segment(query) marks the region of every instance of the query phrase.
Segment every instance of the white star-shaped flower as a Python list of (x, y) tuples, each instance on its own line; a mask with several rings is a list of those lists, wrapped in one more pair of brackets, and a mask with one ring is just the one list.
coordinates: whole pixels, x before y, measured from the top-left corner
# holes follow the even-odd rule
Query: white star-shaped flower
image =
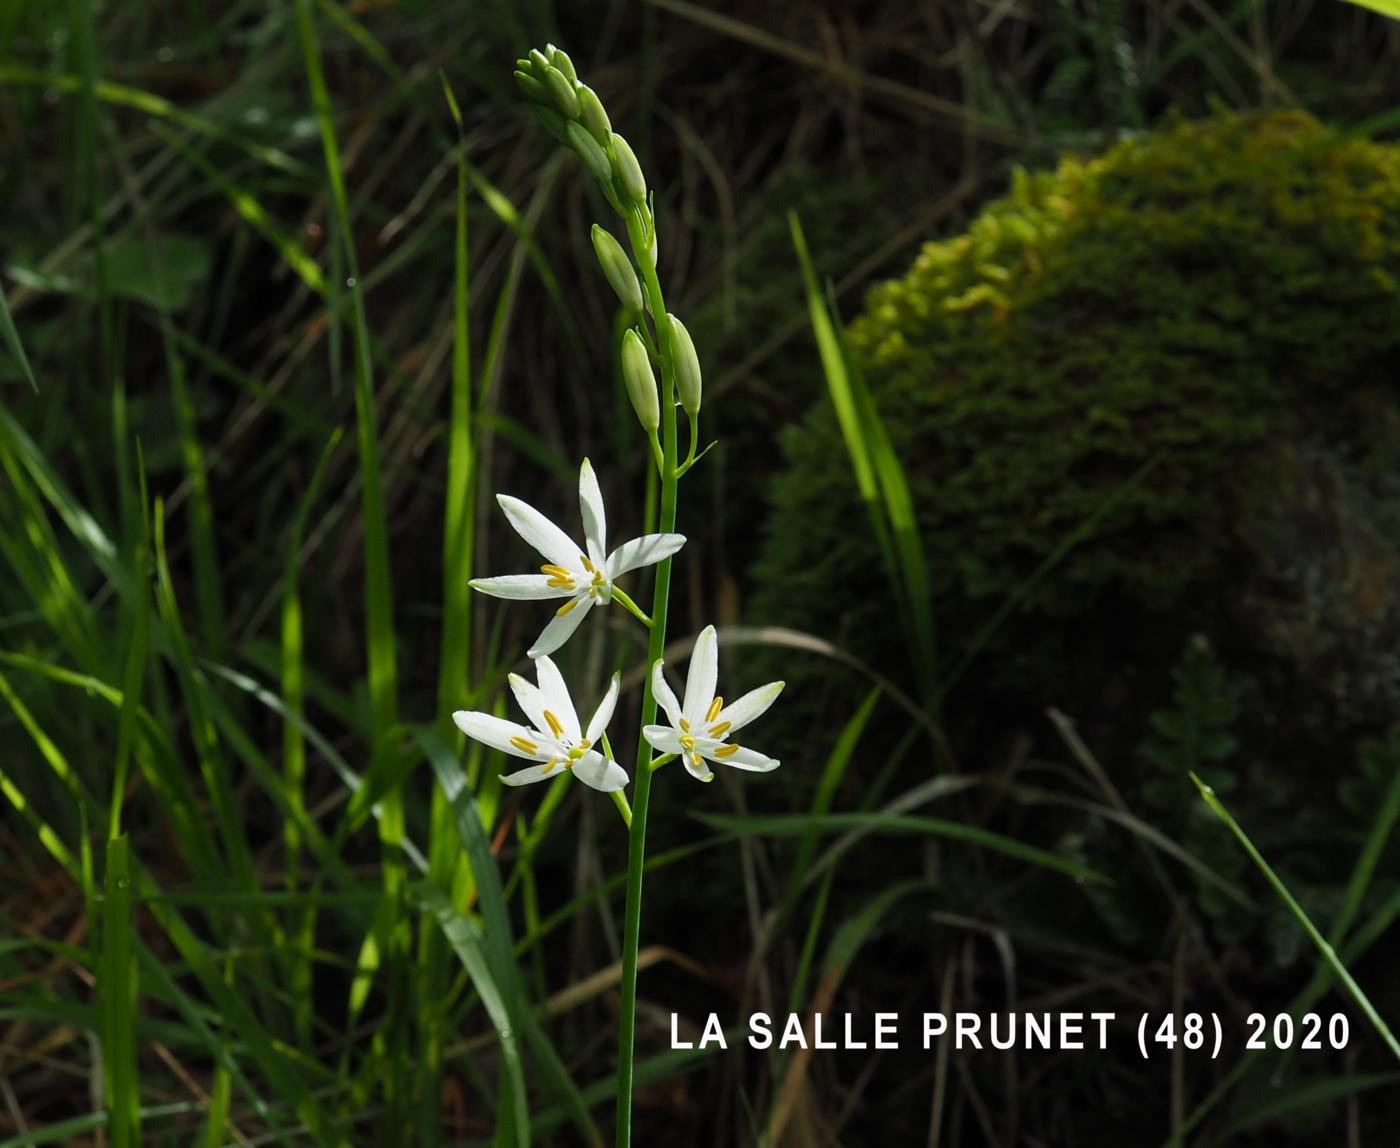
[(691, 658), (683, 704), (679, 702), (663, 676), (663, 663), (658, 659), (652, 670), (652, 692), (671, 725), (647, 725), (643, 732), (648, 743), (661, 753), (678, 755), (691, 775), (704, 782), (714, 779), (706, 760), (750, 771), (766, 772), (777, 768), (781, 762), (727, 740), (766, 711), (784, 688), (784, 681), (775, 681), (755, 689), (726, 706), (722, 697), (717, 696), (718, 642), (714, 626), (707, 626), (698, 636)]
[(497, 495), (497, 500), (514, 530), (547, 560), (540, 573), (472, 579), (470, 585), (478, 591), (500, 598), (528, 600), (567, 598), (527, 653), (533, 659), (555, 652), (572, 635), (592, 606), (609, 604), (615, 594), (614, 580), (627, 572), (656, 563), (674, 554), (685, 543), (684, 535), (667, 533), (643, 535), (626, 543), (607, 555), (605, 514), (599, 484), (587, 458), (580, 468), (580, 501), (586, 546), (579, 547), (565, 532), (528, 504), (508, 495)]
[(502, 782), (515, 787), (551, 778), (559, 770), (568, 770), (590, 787), (606, 793), (623, 789), (629, 778), (620, 766), (593, 747), (599, 743), (612, 716), (619, 693), (619, 677), (615, 673), (606, 694), (583, 730), (564, 680), (554, 663), (547, 656), (536, 659), (538, 687), (512, 673), (508, 680), (517, 702), (532, 723), (529, 727), (481, 712), (458, 711), (453, 714), (454, 724), (468, 736), (491, 747), (538, 764), (501, 777)]

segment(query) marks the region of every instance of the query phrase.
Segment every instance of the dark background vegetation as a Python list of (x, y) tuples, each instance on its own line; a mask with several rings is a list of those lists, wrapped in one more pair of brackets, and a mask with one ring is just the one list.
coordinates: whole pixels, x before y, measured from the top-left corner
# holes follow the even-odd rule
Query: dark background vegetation
[[(619, 536), (642, 523), (647, 461), (614, 369), (615, 314), (586, 237), (608, 208), (514, 95), (510, 61), (545, 40), (564, 45), (638, 152), (655, 189), (668, 305), (687, 322), (706, 362), (705, 433), (719, 444), (686, 482), (672, 632), (783, 621), (755, 607), (772, 483), (785, 466), (779, 435), (827, 398), (788, 225), (794, 210), (840, 310), (854, 317), (872, 283), (904, 273), (923, 241), (955, 235), (1025, 167), (1097, 153), (1174, 115), (1294, 107), (1384, 141), (1391, 131), (1400, 36), (1378, 17), (1330, 0), (1232, 4), (1202, 0), (1009, 2), (525, 3), (328, 0), (312, 7), (340, 144), (372, 351), (403, 720), (431, 722), (438, 714), (442, 523), (451, 360), (457, 131), (443, 101), (443, 77), (457, 94), (470, 173), (471, 328), (480, 468), (477, 574), (513, 571), (522, 555), (489, 501), (504, 489), (571, 523), (577, 459), (607, 460), (609, 512)], [(902, 653), (871, 665), (892, 686), (856, 718), (872, 678), (811, 649), (757, 648), (758, 666), (810, 685), (755, 743), (784, 757), (780, 774), (701, 788), (658, 777), (651, 849), (698, 848), (650, 878), (642, 944), (661, 947), (641, 978), (640, 1053), (665, 1052), (672, 1010), (685, 1026), (757, 1010), (1094, 1009), (1219, 1011), (1237, 1040), (1219, 1062), (1183, 1053), (1141, 1063), (1123, 1030), (1115, 1054), (727, 1056), (657, 1069), (637, 1099), (639, 1144), (1151, 1145), (1167, 1142), (1237, 1065), (1245, 1013), (1285, 1009), (1313, 975), (1312, 952), (1227, 837), (1151, 789), (1226, 756), (1256, 789), (1273, 784), (1230, 739), (1241, 704), (1230, 667), (1183, 626), (1126, 715), (1042, 712), (1061, 697), (992, 694), (996, 649), (945, 699), (937, 737), (890, 698), (918, 694)], [(369, 767), (360, 468), (345, 267), (292, 3), (0, 2), (0, 278), (39, 385), (0, 358), (7, 416), (142, 579), (138, 446), (150, 497), (163, 499), (170, 588), (202, 678), (252, 748), (223, 755), (258, 888), (286, 881), (280, 813), (246, 759), (280, 760), (284, 725), (247, 682), (279, 692), (284, 581), (291, 553), (302, 582), (309, 722), (327, 738), (308, 753), (304, 805), (332, 831), (349, 794), (325, 751)], [(378, 1091), (390, 1068), (415, 1076), (423, 1036), (391, 1022), (403, 1000), (433, 991), (409, 956), (381, 964), (366, 1002), (346, 1006), (369, 918), (357, 906), (322, 910), (308, 1027), (279, 987), (260, 999), (256, 912), (199, 897), (252, 890), (238, 873), (220, 890), (198, 879), (167, 809), (138, 780), (126, 812), (133, 851), (164, 886), (191, 895), (197, 937), (359, 1144), (486, 1142), (495, 1120), (497, 1065), (484, 1015), (460, 982), (442, 992), (453, 1047), (405, 1126)], [(7, 806), (0, 844), (0, 1142), (78, 1119), (59, 1143), (98, 1143), (93, 996), (94, 902), (40, 844), (33, 818)], [(1, 487), (0, 649), (119, 686), (136, 615), (87, 540), (11, 447)], [(148, 912), (137, 927), (199, 1005), (203, 1035), (172, 989), (151, 987), (137, 1041), (143, 1104), (180, 1109), (145, 1122), (148, 1143), (258, 1142), (272, 1124), (256, 1096), (295, 1126), (260, 1054), (221, 1021)], [(1191, 1127), (1189, 1144), (1374, 1144), (1400, 1121), (1392, 1065), (1353, 1012), (1351, 1051), (1300, 1054), (1255, 1067)], [(110, 704), (10, 661), (0, 724), (0, 771), (77, 853), (103, 829), (82, 820), (34, 727), (101, 793), (120, 739)], [(620, 896), (574, 910), (522, 964), (559, 1054), (608, 1135)], [(1311, 820), (1238, 787), (1228, 797), (1268, 819), (1309, 910), (1332, 921), (1400, 751), (1346, 740), (1319, 763), (1343, 794)], [(864, 837), (808, 882), (811, 851), (754, 825), (718, 845), (696, 816), (871, 811), (904, 798), (901, 808), (995, 831), (1124, 878), (1127, 898), (962, 842), (899, 834)], [(606, 801), (569, 789), (511, 904), (520, 936), (625, 865), (623, 838)], [(148, 706), (191, 779), (208, 763), (168, 617), (145, 681)], [(488, 708), (540, 619), (482, 605), (466, 708)], [(634, 669), (641, 647), (614, 639), (615, 615), (567, 653), (571, 677), (600, 687), (609, 658)], [(523, 853), (516, 815), (532, 816), (541, 793), (505, 796), (489, 829), (507, 875)], [(380, 846), (364, 825), (335, 839), (349, 872), (377, 891)], [(541, 1144), (577, 1142), (556, 1092), (531, 1071)], [(1383, 940), (1353, 970), (1391, 1017), (1400, 1013)], [(431, 773), (420, 763), (403, 779), (410, 838), (426, 838)], [(1387, 853), (1366, 893), (1363, 922), (1392, 901), (1400, 873)], [(333, 429), (345, 429), (303, 530), (296, 513)], [(227, 1134), (205, 1130), (204, 1101), (227, 1090)], [(1158, 838), (1239, 889), (1226, 899)], [(1106, 659), (1075, 674), (1114, 680), (1123, 662)], [(216, 1065), (230, 1050), (250, 1080), (232, 1082)], [(832, 586), (830, 640), (850, 606)], [(1103, 733), (1103, 746), (1076, 742), (1071, 721)], [(82, 617), (54, 606), (65, 578)], [(1199, 724), (1202, 742), (1183, 752), (1182, 722)]]

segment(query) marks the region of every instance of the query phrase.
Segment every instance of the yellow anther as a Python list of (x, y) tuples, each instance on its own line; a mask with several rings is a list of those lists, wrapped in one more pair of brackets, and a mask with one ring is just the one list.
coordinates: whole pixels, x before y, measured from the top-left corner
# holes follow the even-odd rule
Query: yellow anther
[(679, 720), (679, 727), (684, 732), (689, 732), (690, 726), (688, 722), (684, 717)]
[(722, 722), (710, 727), (708, 731), (710, 736), (718, 738), (722, 737), (732, 727), (732, 722)]
[(690, 759), (693, 766), (700, 768), (702, 763), (701, 756), (697, 753), (690, 754)]
[(713, 699), (706, 716), (706, 722), (714, 722), (722, 709), (724, 698), (717, 696)]
[(554, 564), (546, 564), (540, 568), (543, 573), (558, 578), (569, 578), (571, 575), (571, 571), (561, 566)]
[(538, 753), (540, 747), (533, 742), (523, 737), (514, 735), (509, 738), (511, 744), (523, 752), (530, 754)]
[(585, 569), (590, 573), (597, 575), (601, 572), (598, 569), (590, 560), (587, 556), (581, 554), (580, 559)]
[(571, 762), (575, 762), (583, 757), (586, 751), (581, 746), (574, 746), (568, 752), (568, 757)]
[(741, 747), (735, 743), (717, 748), (713, 751), (715, 757), (726, 758), (736, 754)]
[(574, 589), (576, 584), (573, 578), (566, 575), (552, 577), (548, 580), (547, 585), (555, 588), (560, 588), (571, 591)]
[(578, 597), (571, 599), (556, 611), (556, 616), (561, 617), (567, 614), (577, 606), (580, 600)]
[(542, 775), (547, 775), (555, 765), (559, 764), (559, 758), (552, 758), (547, 762), (545, 763)]
[(563, 731), (562, 723), (559, 720), (551, 711), (545, 710), (543, 715), (551, 731), (555, 737), (559, 737)]
[(679, 741), (681, 745), (686, 752), (690, 752), (694, 749), (695, 743), (694, 737), (687, 734), (680, 737)]

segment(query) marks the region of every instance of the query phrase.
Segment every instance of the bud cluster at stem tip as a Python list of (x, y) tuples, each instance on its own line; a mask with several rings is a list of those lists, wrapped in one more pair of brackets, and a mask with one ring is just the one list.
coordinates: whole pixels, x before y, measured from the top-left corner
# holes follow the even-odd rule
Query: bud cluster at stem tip
[[(692, 440), (690, 461), (694, 461), (696, 426), (701, 403), (701, 370), (695, 346), (686, 328), (673, 314), (654, 314), (650, 299), (661, 299), (654, 272), (657, 260), (657, 243), (652, 201), (640, 161), (626, 139), (614, 132), (603, 104), (592, 88), (580, 82), (573, 62), (563, 50), (548, 44), (544, 50), (534, 49), (516, 61), (515, 79), (545, 127), (580, 158), (616, 212), (625, 220), (636, 263), (616, 237), (598, 225), (592, 227), (592, 242), (601, 270), (632, 322), (642, 323), (642, 330), (629, 329), (621, 346), (622, 371), (629, 399), (645, 432), (655, 440), (659, 419), (660, 400), (652, 363), (658, 359), (667, 371), (660, 393), (673, 394), (690, 419)], [(648, 314), (655, 334), (654, 342), (645, 338)], [(646, 276), (651, 295), (644, 293), (638, 269)]]

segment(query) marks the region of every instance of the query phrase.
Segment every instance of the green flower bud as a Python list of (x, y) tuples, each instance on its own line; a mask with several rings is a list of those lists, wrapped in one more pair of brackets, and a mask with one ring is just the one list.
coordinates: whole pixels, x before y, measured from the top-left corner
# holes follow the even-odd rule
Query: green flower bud
[(624, 335), (621, 354), (622, 372), (629, 398), (643, 428), (650, 435), (654, 435), (659, 427), (659, 400), (657, 386), (647, 349), (635, 329), (629, 329)]
[(555, 67), (547, 66), (543, 74), (543, 81), (548, 90), (549, 96), (554, 105), (569, 119), (576, 119), (580, 110), (574, 83)]
[(607, 181), (611, 175), (611, 166), (606, 153), (595, 138), (578, 122), (571, 121), (567, 122), (567, 135), (570, 146), (578, 153), (595, 176), (602, 181)]
[(567, 135), (568, 121), (551, 107), (540, 105), (534, 109), (539, 119), (550, 133), (562, 143), (568, 144), (569, 140)]
[(557, 68), (573, 83), (577, 84), (577, 74), (574, 66), (570, 58), (563, 50), (551, 45), (547, 45), (545, 53), (550, 59), (551, 63)]
[(580, 108), (580, 118), (582, 123), (600, 144), (606, 146), (611, 133), (611, 126), (609, 118), (600, 99), (594, 91), (586, 85), (580, 85), (577, 91)]
[(678, 318), (668, 313), (667, 317), (671, 327), (673, 363), (681, 405), (692, 420), (701, 408), (702, 376), (698, 356), (692, 340), (686, 328)]
[(514, 73), (515, 80), (522, 92), (530, 99), (542, 102), (548, 100), (548, 93), (544, 85), (533, 76), (524, 71), (518, 70)]
[(612, 137), (614, 152), (614, 175), (620, 186), (636, 204), (646, 205), (646, 183), (639, 161), (628, 143), (622, 136), (615, 134)]
[(606, 230), (595, 224), (592, 229), (592, 242), (598, 259), (606, 278), (624, 306), (635, 312), (640, 312), (644, 306), (641, 288), (632, 265), (620, 243)]
[(529, 56), (533, 70), (537, 77), (542, 79), (546, 70), (551, 66), (549, 58), (544, 53), (537, 49), (530, 49)]

